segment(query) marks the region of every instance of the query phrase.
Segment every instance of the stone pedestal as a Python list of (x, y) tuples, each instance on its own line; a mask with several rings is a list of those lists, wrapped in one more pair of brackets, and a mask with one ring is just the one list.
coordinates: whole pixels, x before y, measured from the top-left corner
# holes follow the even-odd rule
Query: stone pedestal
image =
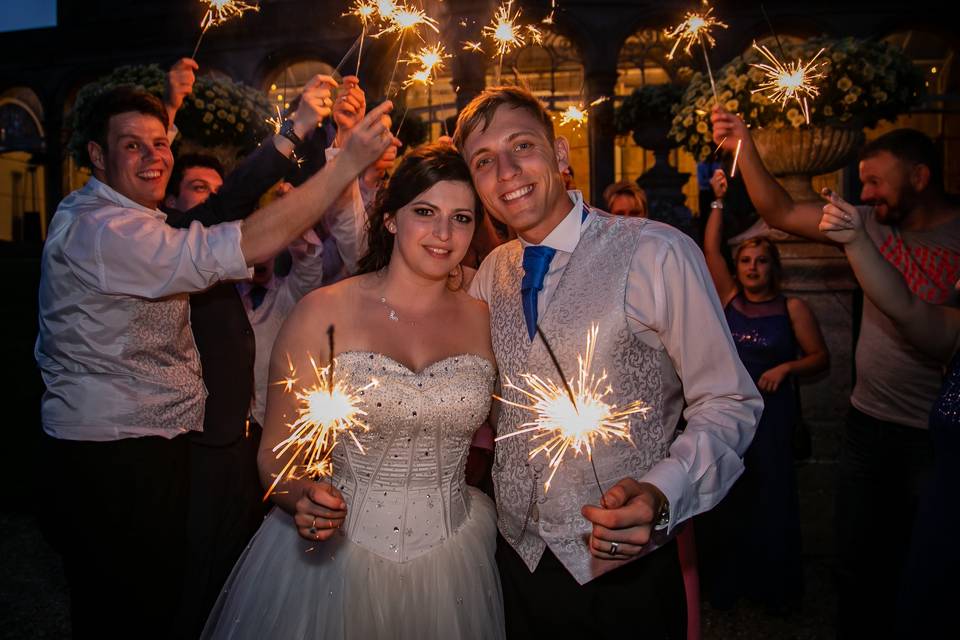
[(854, 359), (854, 325), (858, 293), (858, 285), (841, 248), (791, 237), (777, 241), (784, 269), (783, 291), (785, 295), (801, 298), (809, 304), (819, 323), (830, 354), (830, 369), (823, 374), (802, 380), (800, 385), (803, 411), (803, 415), (813, 434), (813, 458), (832, 460), (837, 457), (840, 435), (852, 388)]

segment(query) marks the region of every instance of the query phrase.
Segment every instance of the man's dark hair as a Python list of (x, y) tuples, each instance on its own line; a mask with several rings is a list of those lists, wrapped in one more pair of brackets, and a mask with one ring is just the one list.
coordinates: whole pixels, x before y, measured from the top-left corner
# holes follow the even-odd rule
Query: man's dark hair
[(888, 152), (899, 160), (915, 165), (920, 164), (927, 166), (930, 171), (930, 186), (939, 192), (944, 189), (944, 178), (942, 156), (936, 144), (925, 134), (915, 129), (901, 128), (889, 132), (867, 143), (860, 152), (860, 160), (864, 160), (877, 155), (882, 152)]
[(167, 185), (167, 196), (179, 197), (181, 185), (185, 170), (196, 167), (202, 167), (211, 169), (217, 172), (222, 180), (224, 177), (224, 168), (218, 159), (210, 155), (195, 153), (188, 153), (177, 157), (174, 164), (170, 179)]
[[(135, 112), (156, 117), (167, 129), (169, 116), (161, 100), (153, 95), (130, 85), (122, 85), (108, 90), (97, 96), (86, 111), (86, 117), (77, 125), (83, 133), (84, 149), (89, 141), (97, 142), (105, 152), (107, 148), (107, 137), (109, 121), (112, 116), (124, 113)], [(87, 164), (92, 167), (92, 162), (87, 154), (83, 154)]]
[(469, 103), (459, 115), (453, 141), (457, 149), (463, 152), (465, 139), (479, 126), (482, 132), (488, 127), (497, 109), (503, 105), (516, 109), (524, 109), (543, 125), (547, 138), (552, 145), (555, 139), (553, 122), (547, 110), (537, 97), (527, 90), (516, 86), (503, 86), (486, 89)]

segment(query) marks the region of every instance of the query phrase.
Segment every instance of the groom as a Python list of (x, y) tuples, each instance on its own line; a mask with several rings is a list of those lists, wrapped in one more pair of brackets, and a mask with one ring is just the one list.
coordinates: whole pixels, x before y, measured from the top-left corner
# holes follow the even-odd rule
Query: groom
[[(741, 459), (752, 438), (762, 407), (760, 396), (740, 362), (699, 248), (687, 237), (672, 228), (649, 220), (614, 217), (585, 205), (579, 191), (565, 191), (562, 171), (568, 166), (569, 148), (565, 139), (555, 137), (550, 116), (535, 96), (518, 87), (502, 87), (485, 90), (460, 113), (454, 141), (469, 165), (475, 185), (488, 212), (517, 231), (520, 238), (496, 248), (481, 265), (470, 292), (489, 303), (493, 345), (499, 366), (502, 393), (507, 400), (527, 404), (524, 396), (506, 387), (507, 378), (518, 384), (524, 372), (560, 379), (535, 328), (542, 328), (568, 378), (574, 373), (592, 323), (599, 324), (594, 371), (606, 371), (612, 391), (606, 401), (621, 407), (640, 399), (652, 409), (629, 420), (633, 443), (614, 441), (594, 447), (593, 458), (604, 493), (603, 508), (588, 458), (567, 456), (546, 492), (543, 485), (550, 472), (545, 457), (529, 458), (530, 442), (526, 435), (498, 441), (493, 472), (499, 517), (498, 561), (503, 585), (508, 635), (514, 638), (583, 633), (587, 638), (684, 637), (686, 613), (681, 575), (672, 536), (678, 524), (718, 504), (743, 470)], [(511, 434), (532, 418), (527, 411), (502, 403), (496, 428), (499, 436)], [(681, 417), (687, 421), (683, 433), (677, 433)]]

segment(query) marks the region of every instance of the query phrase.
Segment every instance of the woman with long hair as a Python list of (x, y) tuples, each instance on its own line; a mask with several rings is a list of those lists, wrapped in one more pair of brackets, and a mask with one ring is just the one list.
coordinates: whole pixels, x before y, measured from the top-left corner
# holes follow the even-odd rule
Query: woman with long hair
[[(487, 307), (463, 291), (461, 263), (483, 213), (465, 163), (452, 146), (432, 145), (408, 153), (379, 196), (370, 219), (367, 255), (360, 261), (360, 275), (308, 294), (296, 307), (278, 337), (272, 356), (271, 379), (297, 378), (296, 386), (313, 384), (313, 360), (323, 364), (333, 355), (335, 376), (357, 389), (375, 380), (377, 385), (362, 390), (362, 419), (370, 430), (353, 429), (359, 447), (345, 434), (332, 452), (332, 477), (321, 482), (283, 477), (269, 496), (276, 505), (235, 568), (206, 626), (205, 638), (503, 638), (504, 624), (501, 591), (495, 561), (496, 519), (492, 500), (464, 482), (464, 465), (472, 435), (488, 414), (496, 371), (491, 346)], [(298, 414), (299, 400), (281, 384), (270, 387), (259, 461), (263, 484), (271, 486), (287, 460), (274, 452)], [(329, 353), (327, 328), (334, 326), (335, 353)]]
[(737, 552), (726, 556), (735, 564), (719, 572), (712, 589), (715, 604), (731, 607), (740, 594), (764, 603), (772, 611), (785, 612), (801, 597), (802, 579), (799, 503), (792, 451), (792, 438), (799, 410), (795, 385), (795, 377), (817, 373), (829, 367), (829, 355), (817, 321), (807, 304), (799, 298), (784, 296), (781, 291), (782, 269), (778, 247), (767, 238), (752, 238), (740, 244), (733, 253), (734, 273), (729, 270), (721, 250), (723, 202), (727, 184), (725, 174), (718, 170), (711, 181), (717, 200), (713, 202), (704, 233), (704, 254), (741, 359), (763, 396), (764, 410), (754, 439), (744, 458), (745, 471), (717, 515)]

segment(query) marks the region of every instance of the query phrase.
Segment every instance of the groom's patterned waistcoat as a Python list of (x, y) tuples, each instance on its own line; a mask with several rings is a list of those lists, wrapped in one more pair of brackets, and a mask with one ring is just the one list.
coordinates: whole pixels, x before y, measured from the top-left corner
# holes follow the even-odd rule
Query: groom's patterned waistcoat
[[(593, 322), (600, 326), (592, 370), (598, 374), (605, 369), (612, 392), (606, 401), (621, 407), (640, 399), (652, 408), (647, 414), (630, 416), (632, 442), (598, 443), (592, 454), (604, 491), (624, 477), (640, 478), (651, 466), (666, 456), (676, 425), (663, 425), (663, 369), (666, 350), (652, 348), (633, 335), (627, 323), (624, 307), (628, 272), (635, 247), (644, 232), (646, 221), (598, 213), (586, 226), (539, 323), (569, 380), (577, 373), (577, 355), (585, 350), (587, 334)], [(568, 451), (546, 494), (543, 487), (550, 470), (543, 454), (528, 460), (531, 447), (528, 434), (498, 440), (493, 471), (500, 532), (533, 571), (547, 546), (581, 584), (622, 563), (594, 559), (587, 548), (591, 526), (581, 514), (582, 505), (599, 505), (599, 493), (588, 459)], [(522, 388), (521, 373), (531, 373), (560, 382), (560, 378), (539, 336), (529, 340), (521, 306), (522, 245), (516, 240), (499, 247), (495, 252), (494, 285), (489, 299), (493, 345), (499, 368), (502, 395), (508, 400), (528, 404), (523, 394), (505, 387), (507, 378)], [(509, 435), (534, 417), (530, 412), (500, 402), (497, 436)]]

